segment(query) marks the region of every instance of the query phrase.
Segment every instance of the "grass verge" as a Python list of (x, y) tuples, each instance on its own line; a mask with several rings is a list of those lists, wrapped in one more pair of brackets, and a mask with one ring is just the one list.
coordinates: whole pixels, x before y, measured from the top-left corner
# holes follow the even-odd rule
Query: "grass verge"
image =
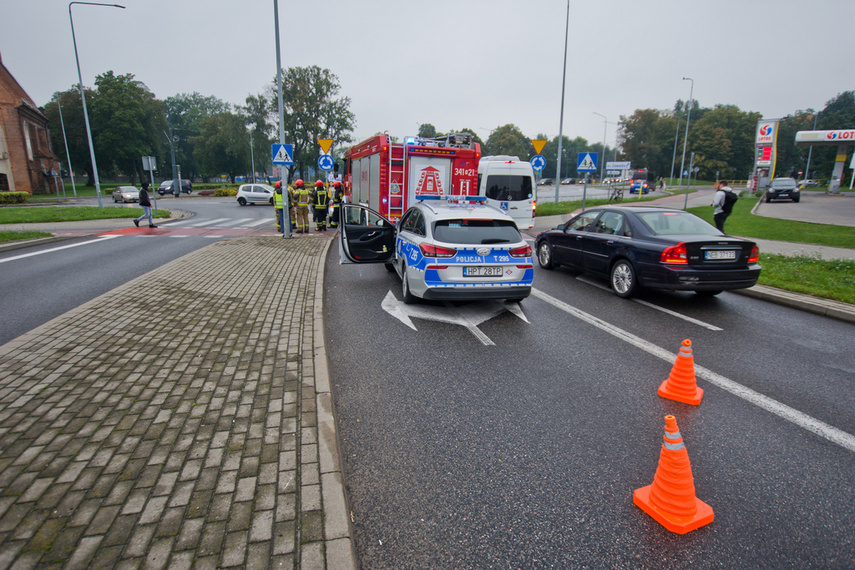
[(760, 261), (762, 269), (758, 284), (765, 285), (799, 293), (855, 304), (855, 260), (830, 260), (809, 256), (797, 256), (791, 257), (775, 254), (761, 254)]
[[(105, 207), (101, 208), (88, 206), (58, 207), (43, 207), (18, 207), (0, 208), (0, 224), (25, 223), (42, 223), (76, 221), (104, 219), (131, 218), (138, 218), (142, 212), (142, 208), (114, 207)], [(167, 210), (158, 209), (157, 217), (169, 217), (171, 213)]]
[(48, 237), (52, 237), (51, 233), (40, 231), (0, 231), (0, 243), (22, 240)]

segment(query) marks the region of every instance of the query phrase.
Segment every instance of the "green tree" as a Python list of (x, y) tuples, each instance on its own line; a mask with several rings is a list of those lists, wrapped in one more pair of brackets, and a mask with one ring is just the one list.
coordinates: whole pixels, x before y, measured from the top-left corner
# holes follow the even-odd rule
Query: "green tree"
[(689, 144), (690, 149), (695, 152), (695, 165), (700, 168), (699, 177), (710, 180), (715, 178), (718, 171), (720, 178), (741, 179), (747, 177), (753, 167), (754, 157), (754, 138), (757, 121), (762, 117), (759, 113), (742, 111), (734, 105), (717, 105), (712, 109), (706, 109), (690, 127)]
[(630, 117), (621, 116), (619, 123), (618, 141), (624, 158), (632, 162), (633, 168), (647, 168), (659, 176), (670, 172), (673, 157), (674, 123), (668, 120), (670, 113), (652, 109), (636, 110)]
[[(831, 130), (852, 128), (855, 123), (855, 91), (846, 91), (829, 100), (824, 109), (820, 112), (817, 126), (817, 130)], [(812, 157), (812, 171), (815, 164), (825, 178), (830, 178), (838, 149), (838, 146), (825, 146), (823, 147), (815, 147)], [(842, 181), (847, 179), (848, 161), (844, 170)]]
[[(581, 137), (570, 139), (566, 136), (562, 136), (561, 147), (561, 178), (574, 177), (581, 176), (576, 170), (578, 154), (582, 152), (590, 151), (591, 149), (587, 140)], [(546, 166), (543, 172), (543, 177), (557, 178), (558, 140), (557, 136), (545, 144), (541, 154), (546, 160)], [(546, 134), (538, 134), (537, 139), (544, 140), (548, 138)]]
[[(50, 123), (50, 132), (52, 147), (63, 164), (68, 168), (68, 158), (65, 152), (65, 141), (63, 137), (63, 124), (72, 166), (75, 172), (75, 180), (79, 182), (81, 174), (86, 176), (88, 185), (95, 185), (91, 165), (91, 161), (86, 133), (80, 94), (75, 86), (66, 91), (54, 93), (52, 99), (44, 108), (44, 112)], [(86, 96), (88, 101), (93, 100), (96, 92), (86, 89)], [(62, 120), (60, 120), (60, 104), (61, 106)]]
[[(191, 94), (179, 94), (165, 99), (165, 112), (171, 124), (176, 156), (176, 163), (181, 165), (182, 176), (193, 180), (201, 174), (201, 169), (196, 155), (193, 141), (197, 140), (202, 130), (202, 121), (215, 115), (231, 111), (231, 105), (213, 96), (205, 96), (195, 92)], [(168, 178), (172, 178), (171, 161), (168, 143), (168, 135), (162, 132), (160, 138), (164, 145), (165, 151), (161, 156), (165, 157), (160, 161), (162, 173)]]
[(528, 160), (532, 155), (533, 149), (530, 140), (521, 132), (519, 128), (512, 124), (508, 124), (499, 127), (493, 131), (486, 142), (486, 150), (482, 148), (482, 154), (487, 155), (505, 155), (516, 156), (523, 160)]
[(196, 158), (200, 169), (200, 173), (205, 177), (217, 176), (225, 173), (233, 183), (236, 176), (249, 171), (250, 167), (250, 155), (245, 117), (231, 112), (222, 112), (203, 119), (199, 122), (200, 134), (192, 137), (189, 142), (194, 146)]
[(255, 169), (266, 173), (272, 164), (270, 149), (272, 144), (278, 137), (274, 136), (278, 129), (270, 120), (274, 116), (268, 99), (260, 95), (249, 94), (246, 98), (246, 104), (242, 109), (252, 134), (252, 147)]
[[(296, 171), (309, 175), (307, 166), (316, 164), (320, 154), (320, 149), (316, 139), (323, 138), (333, 139), (336, 146), (352, 141), (350, 134), (355, 126), (355, 116), (350, 110), (350, 97), (338, 97), (341, 88), (337, 76), (327, 69), (322, 69), (316, 66), (288, 68), (282, 75), (285, 137), (287, 142), (294, 145), (294, 164), (289, 167), (289, 178), (293, 178)], [(271, 108), (277, 108), (277, 99), (274, 87), (271, 103)]]
[(418, 132), (418, 136), (424, 138), (432, 138), (437, 136), (437, 132), (435, 126), (429, 123), (425, 123), (420, 125)]

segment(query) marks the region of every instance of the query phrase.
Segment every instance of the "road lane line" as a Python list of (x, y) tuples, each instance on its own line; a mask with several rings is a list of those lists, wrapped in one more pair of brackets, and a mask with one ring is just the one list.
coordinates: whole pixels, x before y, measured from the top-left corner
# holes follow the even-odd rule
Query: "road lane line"
[(78, 243), (54, 248), (41, 251), (24, 254), (4, 259), (0, 259), (0, 263), (3, 263), (35, 256), (85, 245), (93, 244), (102, 241), (119, 237), (118, 235), (107, 235), (109, 236), (104, 236), (97, 239)]
[(211, 225), (230, 220), (229, 218), (222, 218), (218, 219), (210, 220), (189, 225), (188, 227), (201, 227)]
[[(808, 431), (826, 439), (850, 451), (855, 452), (855, 436), (823, 422), (699, 365), (695, 364), (696, 377), (699, 377), (731, 393)], [(611, 335), (673, 365), (675, 356), (673, 351), (668, 351), (566, 303), (539, 290), (532, 288), (532, 295), (575, 317), (588, 323)]]

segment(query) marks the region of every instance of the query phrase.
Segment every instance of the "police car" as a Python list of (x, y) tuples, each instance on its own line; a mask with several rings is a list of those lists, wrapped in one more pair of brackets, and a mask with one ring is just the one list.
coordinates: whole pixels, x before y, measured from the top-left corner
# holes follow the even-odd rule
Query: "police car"
[(534, 271), (531, 247), (524, 240), (512, 218), (498, 209), (474, 200), (464, 199), (458, 202), (447, 200), (424, 200), (415, 204), (405, 212), (396, 226), (373, 210), (359, 204), (342, 204), (342, 224), (340, 238), (340, 263), (385, 263), (388, 269), (396, 271), (402, 280), (402, 296), (405, 303), (412, 303), (418, 298), (430, 300), (462, 300), (503, 299), (518, 301), (530, 296)]

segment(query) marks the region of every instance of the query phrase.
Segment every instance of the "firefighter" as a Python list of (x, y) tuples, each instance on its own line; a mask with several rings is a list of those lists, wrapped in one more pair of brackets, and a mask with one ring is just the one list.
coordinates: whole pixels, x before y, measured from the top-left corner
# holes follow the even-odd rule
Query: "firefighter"
[(296, 211), (296, 206), (295, 208), (296, 200), (295, 191), (293, 185), (288, 185), (287, 188), (288, 193), (289, 215), (291, 230), (293, 232), (295, 231), (297, 226)]
[(342, 195), (343, 195), (340, 181), (333, 181), (330, 199), (332, 210), (330, 217), (330, 228), (337, 228), (339, 224), (340, 207), (342, 202)]
[(312, 201), (314, 212), (314, 218), (316, 225), (316, 231), (326, 231), (326, 222), (328, 210), (328, 192), (324, 184), (321, 180), (317, 180), (315, 189), (312, 194)]
[(310, 194), (307, 188), (305, 188), (304, 183), (302, 179), (298, 179), (295, 183), (295, 188), (294, 192), (296, 205), (297, 228), (296, 233), (309, 233), (309, 206)]
[(277, 180), (275, 183), (274, 202), (274, 210), (276, 218), (277, 232), (284, 233), (284, 199), (281, 180)]

